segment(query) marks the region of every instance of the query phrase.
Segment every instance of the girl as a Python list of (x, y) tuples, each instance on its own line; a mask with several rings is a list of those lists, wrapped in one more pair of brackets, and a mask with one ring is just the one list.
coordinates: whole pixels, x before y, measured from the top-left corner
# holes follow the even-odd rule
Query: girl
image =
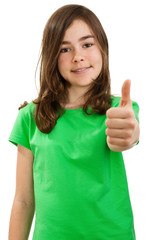
[(108, 57), (108, 45), (107, 38), (101, 24), (93, 12), (83, 6), (77, 5), (66, 5), (56, 11), (49, 19), (44, 30), (42, 44), (40, 74), (40, 91), (37, 99), (29, 103), (25, 102), (21, 107), (8, 140), (18, 146), (17, 163), (16, 191), (11, 214), (9, 233), (9, 240), (28, 239), (32, 220), (35, 212), (35, 222), (33, 238), (35, 240), (134, 240), (135, 236), (132, 210), (129, 195), (122, 151), (130, 148), (138, 142), (139, 136), (138, 113), (138, 105), (130, 100), (130, 81), (126, 80), (122, 88), (122, 98), (110, 96), (110, 81)]

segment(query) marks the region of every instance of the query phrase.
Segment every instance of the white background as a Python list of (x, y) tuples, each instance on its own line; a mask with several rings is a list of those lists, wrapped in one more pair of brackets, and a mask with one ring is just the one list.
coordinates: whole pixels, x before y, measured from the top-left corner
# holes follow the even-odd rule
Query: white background
[[(1, 2), (0, 11), (0, 91), (0, 104), (1, 116), (0, 121), (1, 131), (0, 144), (1, 150), (0, 173), (0, 185), (1, 193), (0, 202), (0, 239), (8, 240), (8, 231), (10, 214), (15, 191), (16, 169), (16, 161), (17, 151), (16, 147), (8, 142), (8, 138), (18, 113), (18, 107), (26, 100), (29, 102), (36, 98), (37, 94), (35, 82), (35, 70), (39, 55), (43, 30), (46, 23), (51, 14), (58, 8), (65, 4), (73, 3), (82, 4), (90, 8), (99, 18), (105, 30), (109, 41), (110, 59), (110, 69), (112, 84), (112, 94), (121, 94), (121, 87), (124, 80), (128, 78), (132, 80), (131, 93), (131, 99), (137, 101), (140, 107), (140, 118), (141, 136), (139, 145), (128, 151), (124, 152), (124, 156), (132, 205), (134, 216), (137, 240), (160, 240), (160, 234), (159, 230), (160, 220), (160, 196), (159, 192), (160, 188), (160, 163), (159, 148), (160, 120), (158, 96), (160, 92), (160, 24), (160, 6), (158, 0), (115, 0), (95, 1), (91, 0), (83, 1), (71, 1), (63, 0), (59, 1), (47, 0), (43, 1), (37, 0), (19, 1), (21, 0), (7, 1)], [(34, 224), (33, 222), (29, 240), (31, 238)], [(37, 78), (37, 87), (38, 85), (38, 76)]]

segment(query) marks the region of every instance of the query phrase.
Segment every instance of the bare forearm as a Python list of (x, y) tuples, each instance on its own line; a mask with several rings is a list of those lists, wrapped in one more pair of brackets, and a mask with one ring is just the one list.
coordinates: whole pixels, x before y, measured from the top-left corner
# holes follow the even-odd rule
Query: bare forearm
[(34, 214), (34, 210), (35, 208), (33, 204), (29, 204), (29, 205), (23, 202), (14, 200), (12, 210), (10, 219), (9, 232), (9, 240), (27, 240), (29, 235), (30, 230)]

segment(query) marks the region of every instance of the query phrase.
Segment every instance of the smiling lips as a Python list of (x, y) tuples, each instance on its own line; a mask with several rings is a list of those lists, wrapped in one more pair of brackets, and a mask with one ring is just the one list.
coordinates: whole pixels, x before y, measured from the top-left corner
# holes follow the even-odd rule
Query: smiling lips
[(78, 68), (74, 70), (73, 70), (70, 72), (77, 73), (84, 73), (88, 71), (88, 69), (92, 68), (90, 67), (85, 67), (83, 68)]

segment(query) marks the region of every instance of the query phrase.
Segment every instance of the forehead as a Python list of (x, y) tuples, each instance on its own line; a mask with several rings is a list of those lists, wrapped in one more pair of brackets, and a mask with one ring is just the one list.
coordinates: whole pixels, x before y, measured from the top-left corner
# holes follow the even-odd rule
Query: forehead
[(66, 31), (64, 35), (64, 40), (69, 40), (78, 39), (82, 37), (82, 36), (89, 35), (93, 35), (93, 33), (91, 29), (83, 20), (77, 20), (79, 19), (73, 21), (73, 22)]

